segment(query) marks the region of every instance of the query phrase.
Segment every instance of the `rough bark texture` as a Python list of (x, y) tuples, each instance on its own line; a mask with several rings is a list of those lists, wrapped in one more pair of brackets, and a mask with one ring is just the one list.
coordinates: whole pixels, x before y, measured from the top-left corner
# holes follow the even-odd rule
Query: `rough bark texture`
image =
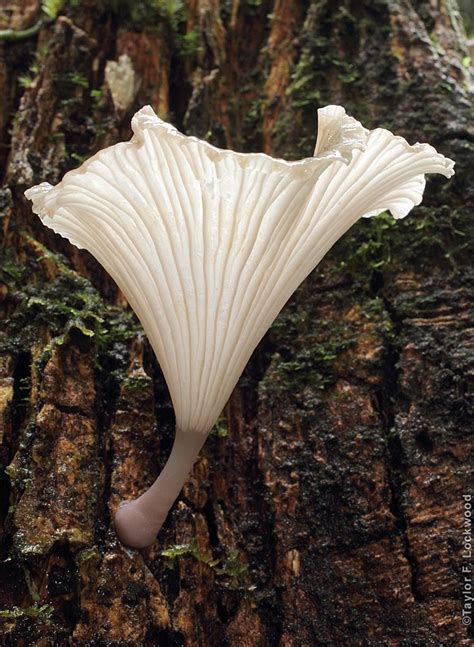
[[(473, 139), (462, 28), (452, 1), (208, 0), (169, 1), (78, 0), (44, 3), (49, 19), (36, 0), (1, 3), (0, 29), (26, 30), (42, 21), (31, 35), (0, 35), (0, 170), (3, 175), (0, 216), (3, 239), (0, 284), (0, 637), (4, 645), (145, 645), (313, 647), (319, 645), (469, 645), (461, 620), (462, 508), (467, 479), (472, 396), (466, 381), (474, 362), (468, 305), (472, 275), (467, 246), (473, 214), (469, 214), (468, 161)], [(143, 551), (127, 550), (117, 542), (110, 519), (119, 501), (140, 493), (155, 477), (166, 458), (173, 438), (173, 413), (162, 377), (140, 328), (115, 287), (91, 257), (50, 233), (32, 213), (22, 191), (43, 179), (53, 182), (100, 148), (128, 136), (131, 113), (146, 102), (184, 131), (241, 151), (261, 150), (293, 159), (313, 153), (317, 106), (339, 102), (369, 127), (385, 126), (413, 141), (428, 141), (458, 162), (453, 180), (429, 179), (424, 204), (397, 224), (388, 215), (358, 223), (300, 288), (255, 353), (154, 547)], [(106, 62), (121, 60), (130, 80), (127, 92), (121, 92)]]

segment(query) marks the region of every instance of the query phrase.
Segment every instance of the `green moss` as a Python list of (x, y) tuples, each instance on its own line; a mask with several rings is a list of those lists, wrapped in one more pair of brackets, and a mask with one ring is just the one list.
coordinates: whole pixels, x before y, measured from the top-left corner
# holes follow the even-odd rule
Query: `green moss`
[(74, 329), (87, 337), (93, 337), (98, 326), (104, 321), (101, 315), (101, 310), (102, 303), (98, 294), (86, 280), (71, 272), (61, 272), (56, 278), (49, 282), (12, 286), (11, 282), (5, 281), (9, 288), (9, 298), (16, 306), (13, 315), (5, 322), (9, 333), (3, 344), (13, 349), (21, 350), (26, 340), (29, 345), (36, 340), (39, 329), (46, 328), (55, 336), (64, 335)]
[(147, 375), (130, 375), (121, 378), (120, 382), (121, 388), (127, 391), (130, 395), (134, 394), (138, 394), (144, 391), (149, 389), (152, 384), (151, 378)]
[(56, 96), (59, 100), (59, 104), (63, 112), (70, 112), (83, 106), (84, 98), (88, 95), (82, 91), (89, 88), (88, 79), (81, 73), (77, 71), (67, 71), (55, 74), (53, 78)]
[(54, 611), (54, 607), (48, 604), (40, 605), (35, 604), (29, 607), (22, 608), (18, 607), (14, 607), (11, 609), (4, 609), (0, 610), (0, 618), (9, 619), (13, 619), (20, 618), (25, 616), (38, 619), (38, 620), (49, 621)]
[(334, 255), (340, 259), (335, 269), (349, 271), (354, 275), (370, 280), (373, 271), (378, 270), (391, 261), (392, 253), (390, 231), (397, 227), (397, 222), (388, 212), (384, 212), (375, 217), (359, 221), (355, 227), (355, 235), (350, 235), (341, 239), (334, 249)]
[[(347, 326), (343, 324), (338, 328), (333, 326), (325, 341), (311, 340), (311, 335), (307, 336), (307, 345), (293, 349), (293, 353), (285, 353), (287, 359), (280, 353), (275, 353), (272, 357), (269, 369), (259, 385), (259, 398), (272, 400), (286, 394), (290, 397), (294, 394), (301, 394), (305, 389), (309, 389), (312, 393), (323, 392), (336, 381), (337, 374), (334, 370), (334, 363), (341, 353), (352, 346), (356, 340), (355, 335), (347, 335)], [(273, 333), (281, 326), (286, 327), (288, 323), (283, 316)]]
[[(371, 107), (373, 103), (372, 89), (367, 82), (367, 62), (364, 57), (368, 29), (387, 12), (382, 3), (374, 8), (369, 22), (365, 15), (366, 9), (353, 6), (349, 12), (347, 2), (338, 7), (326, 1), (311, 0), (304, 23), (298, 35), (298, 50), (291, 69), (290, 82), (286, 90), (287, 98), (285, 110), (280, 116), (275, 126), (272, 138), (277, 156), (294, 159), (311, 155), (314, 148), (317, 108), (334, 103), (334, 97), (368, 127), (372, 127)], [(377, 72), (380, 76), (379, 93), (383, 93), (388, 79), (392, 77), (390, 56), (377, 61)], [(390, 34), (389, 20), (380, 19), (379, 36), (388, 38)], [(395, 88), (391, 84), (386, 93), (393, 102)]]
[(75, 86), (79, 86), (85, 88), (87, 88), (89, 84), (87, 78), (82, 74), (76, 71), (70, 71), (58, 76), (56, 80), (60, 80), (63, 83), (67, 84), (71, 84)]
[(79, 566), (91, 560), (96, 560), (101, 558), (101, 555), (97, 546), (94, 545), (90, 548), (85, 549), (81, 551), (77, 554), (77, 562)]
[(196, 55), (200, 51), (201, 47), (200, 34), (197, 29), (193, 29), (193, 30), (183, 35), (176, 32), (177, 46), (177, 52), (179, 56), (184, 57), (191, 57)]
[(18, 76), (18, 81), (21, 87), (25, 89), (29, 87), (30, 87), (33, 82), (33, 77), (30, 73), (26, 73)]
[(157, 30), (167, 39), (174, 54), (179, 57), (191, 57), (197, 54), (201, 45), (200, 31), (196, 29), (186, 32), (187, 13), (186, 4), (183, 0), (140, 0), (134, 3), (127, 0), (107, 0), (108, 8), (118, 20), (121, 27), (125, 28), (129, 27), (140, 30)]
[(41, 7), (43, 12), (52, 20), (56, 19), (64, 4), (64, 0), (43, 0)]
[(20, 86), (26, 89), (26, 88), (30, 87), (39, 71), (42, 63), (44, 59), (41, 55), (42, 50), (43, 52), (44, 47), (36, 49), (35, 58), (33, 62), (29, 67), (28, 71), (18, 76), (18, 81)]
[(52, 338), (51, 341), (44, 346), (40, 355), (36, 361), (36, 367), (39, 373), (43, 373), (42, 372), (47, 363), (51, 358), (55, 349), (59, 346), (63, 345), (66, 339), (66, 334), (62, 334)]
[(226, 438), (229, 434), (226, 417), (222, 414), (212, 429), (210, 433), (220, 438)]
[(13, 282), (14, 284), (22, 281), (26, 277), (27, 269), (25, 265), (19, 263), (13, 255), (8, 249), (4, 249), (0, 257), (0, 276), (2, 281), (8, 286)]
[[(47, 332), (50, 339), (35, 362), (36, 369), (40, 375), (55, 348), (64, 344), (70, 335), (80, 335), (95, 347), (95, 353), (98, 371), (105, 371), (109, 380), (120, 381), (126, 373), (129, 353), (129, 341), (143, 330), (132, 312), (104, 302), (97, 290), (85, 279), (69, 268), (61, 255), (52, 253), (34, 241), (35, 248), (41, 251), (39, 258), (30, 257), (25, 264), (20, 265), (10, 251), (4, 249), (0, 254), (0, 280), (9, 288), (4, 310), (9, 314), (2, 320), (3, 334), (0, 338), (0, 350), (14, 356), (37, 343)], [(41, 264), (44, 260), (56, 269), (57, 277), (45, 281)], [(142, 388), (142, 380), (128, 386)]]
[(263, 147), (263, 143), (261, 135), (263, 126), (263, 118), (265, 107), (265, 102), (262, 97), (258, 97), (250, 102), (248, 110), (243, 119), (241, 129), (242, 135), (242, 147), (244, 151), (252, 151), (260, 149)]
[(94, 107), (102, 103), (103, 99), (103, 93), (102, 89), (94, 89), (90, 91), (90, 96), (93, 100), (94, 104)]
[[(58, 122), (57, 129), (50, 135), (53, 139), (58, 140), (56, 148), (57, 154), (61, 159), (55, 175), (50, 181), (55, 182), (58, 176), (81, 164), (95, 152), (101, 146), (103, 137), (114, 117), (103, 113), (102, 89), (90, 88), (89, 70), (82, 68), (59, 71), (53, 75), (54, 89), (54, 95), (57, 101), (56, 109), (59, 113), (61, 118)], [(61, 140), (62, 146), (58, 145)]]
[(167, 568), (174, 568), (179, 557), (190, 556), (213, 569), (216, 574), (225, 581), (226, 587), (234, 589), (243, 588), (250, 589), (244, 586), (244, 580), (248, 570), (248, 565), (242, 563), (239, 553), (236, 549), (230, 549), (222, 559), (216, 559), (210, 554), (202, 554), (195, 539), (190, 542), (185, 544), (177, 544), (161, 551), (161, 555), (167, 559)]
[(222, 561), (220, 567), (214, 567), (215, 572), (219, 575), (229, 578), (235, 581), (239, 581), (248, 571), (248, 565), (241, 562), (239, 553), (237, 549), (230, 549), (226, 557)]
[(129, 25), (137, 29), (152, 28), (157, 26), (161, 22), (165, 21), (175, 30), (183, 19), (185, 9), (183, 0), (139, 0), (135, 2), (129, 2), (129, 0), (108, 0), (107, 4), (110, 10), (120, 19), (120, 23), (124, 26)]
[(347, 84), (353, 83), (359, 78), (358, 73), (351, 64), (343, 64), (344, 71), (338, 74), (338, 78), (342, 83)]
[[(359, 221), (335, 246), (331, 252), (331, 257), (336, 259), (332, 272), (349, 273), (359, 285), (369, 286), (375, 272), (382, 272), (386, 276), (399, 271), (400, 266), (410, 267), (416, 271), (420, 271), (425, 267), (430, 267), (432, 272), (440, 268), (457, 273), (459, 268), (467, 258), (472, 227), (465, 211), (451, 209), (447, 206), (435, 207), (418, 206), (406, 219), (396, 220), (388, 213)], [(434, 185), (436, 181), (430, 180), (432, 184), (431, 189), (431, 197), (435, 194)]]
[(171, 561), (167, 562), (167, 567), (172, 567), (175, 565), (174, 560), (179, 557), (185, 555), (191, 555), (195, 557), (200, 561), (203, 561), (195, 540), (193, 542), (184, 544), (177, 544), (173, 545), (168, 548), (161, 551), (161, 555)]
[(16, 466), (12, 463), (11, 463), (4, 468), (4, 472), (9, 476), (12, 481), (18, 478), (18, 470)]

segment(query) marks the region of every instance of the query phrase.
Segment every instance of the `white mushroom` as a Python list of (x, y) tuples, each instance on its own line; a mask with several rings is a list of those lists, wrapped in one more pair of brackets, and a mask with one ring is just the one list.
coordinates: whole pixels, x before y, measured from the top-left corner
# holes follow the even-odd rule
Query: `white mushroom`
[(137, 499), (119, 507), (115, 521), (120, 539), (129, 546), (142, 547), (152, 543), (201, 449), (255, 347), (292, 293), (332, 246), (359, 218), (390, 210), (395, 218), (402, 218), (421, 200), (425, 184), (424, 174), (431, 172), (452, 176), (454, 163), (426, 144), (411, 145), (383, 128), (369, 131), (337, 105), (318, 110), (319, 126), (314, 157), (288, 162), (260, 154), (243, 154), (217, 148), (196, 138), (185, 136), (163, 121), (147, 105), (132, 118), (133, 140), (103, 149), (78, 168), (67, 173), (55, 188), (45, 182), (26, 191), (43, 223), (79, 247), (89, 250), (117, 282), (141, 321), (163, 371), (176, 414), (176, 437), (168, 462), (151, 488)]

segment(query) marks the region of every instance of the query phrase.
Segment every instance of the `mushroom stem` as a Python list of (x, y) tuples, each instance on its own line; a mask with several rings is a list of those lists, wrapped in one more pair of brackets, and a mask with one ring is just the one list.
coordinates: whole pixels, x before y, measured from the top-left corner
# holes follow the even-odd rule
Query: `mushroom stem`
[(206, 439), (206, 434), (185, 432), (177, 430), (173, 446), (169, 457), (161, 473), (149, 489), (136, 499), (122, 504), (118, 509), (115, 516), (115, 526), (119, 539), (126, 545), (136, 548), (143, 548), (151, 545), (165, 520), (169, 511), (180, 492), (191, 470)]

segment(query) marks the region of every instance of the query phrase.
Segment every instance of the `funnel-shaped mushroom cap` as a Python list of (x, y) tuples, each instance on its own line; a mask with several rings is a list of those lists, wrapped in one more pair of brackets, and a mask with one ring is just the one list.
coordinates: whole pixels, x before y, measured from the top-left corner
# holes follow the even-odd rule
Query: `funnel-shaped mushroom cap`
[(44, 183), (25, 192), (43, 223), (81, 248), (89, 250), (116, 281), (140, 319), (162, 367), (175, 408), (177, 427), (182, 431), (208, 432), (226, 403), (250, 355), (291, 294), (339, 238), (357, 219), (389, 209), (396, 219), (404, 216), (421, 201), (425, 183), (424, 174), (431, 172), (452, 176), (453, 163), (426, 144), (411, 145), (384, 129), (366, 130), (338, 105), (320, 109), (316, 156), (291, 163), (261, 154), (242, 154), (216, 148), (195, 138), (184, 136), (145, 107), (132, 118), (133, 140), (104, 149), (77, 169), (69, 172), (56, 187)]

